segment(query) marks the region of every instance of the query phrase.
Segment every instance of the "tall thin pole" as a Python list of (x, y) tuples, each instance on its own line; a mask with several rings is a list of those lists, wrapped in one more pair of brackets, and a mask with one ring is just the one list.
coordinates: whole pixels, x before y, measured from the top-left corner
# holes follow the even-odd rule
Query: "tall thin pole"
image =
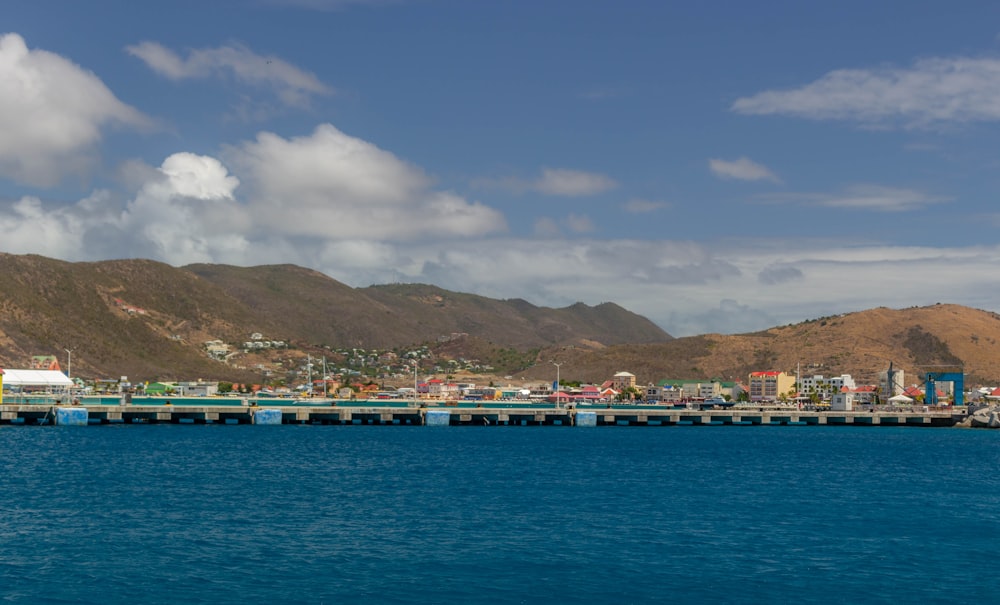
[(561, 399), (561, 388), (560, 371), (560, 367), (562, 363), (551, 362), (557, 369), (556, 392), (556, 407), (558, 407)]
[(325, 355), (323, 358), (323, 372), (324, 394), (324, 399), (328, 398), (328, 382), (327, 365), (327, 361)]
[(67, 377), (72, 379), (72, 349), (65, 348), (67, 349), (63, 349), (68, 353), (67, 368)]
[(307, 365), (308, 387), (308, 396), (312, 396), (313, 385), (312, 376), (312, 367), (311, 354), (307, 354)]
[(414, 385), (413, 398), (413, 406), (417, 407), (418, 384), (417, 379), (417, 367), (418, 363), (417, 360), (413, 360)]

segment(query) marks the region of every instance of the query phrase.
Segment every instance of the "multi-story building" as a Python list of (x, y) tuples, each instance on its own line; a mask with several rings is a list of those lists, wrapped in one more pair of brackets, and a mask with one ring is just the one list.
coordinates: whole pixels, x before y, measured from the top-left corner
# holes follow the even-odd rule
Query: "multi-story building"
[(782, 372), (776, 371), (760, 371), (749, 374), (749, 395), (750, 401), (775, 401), (783, 395), (794, 395), (795, 377)]
[(623, 371), (615, 374), (612, 380), (612, 386), (616, 391), (621, 392), (628, 388), (632, 388), (636, 386), (636, 375)]
[(819, 395), (824, 399), (829, 399), (832, 394), (840, 392), (846, 387), (849, 391), (856, 388), (855, 382), (850, 374), (844, 374), (836, 377), (825, 378), (821, 375), (817, 375), (805, 377), (800, 377), (798, 391), (801, 396), (808, 396), (814, 393)]

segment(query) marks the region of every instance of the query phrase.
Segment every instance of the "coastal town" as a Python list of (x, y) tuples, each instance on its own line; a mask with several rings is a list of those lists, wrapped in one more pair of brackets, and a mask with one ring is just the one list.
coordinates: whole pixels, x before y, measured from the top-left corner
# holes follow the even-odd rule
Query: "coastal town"
[[(45, 397), (62, 402), (107, 395), (140, 397), (238, 397), (255, 399), (411, 401), (416, 402), (531, 402), (563, 404), (623, 404), (718, 409), (743, 405), (792, 405), (804, 409), (854, 410), (872, 406), (953, 405), (1000, 402), (1000, 388), (980, 385), (966, 390), (960, 370), (921, 375), (920, 382), (906, 383), (906, 371), (890, 367), (880, 373), (876, 384), (860, 384), (849, 374), (831, 376), (766, 369), (749, 373), (743, 380), (723, 380), (716, 378), (640, 378), (628, 371), (620, 371), (596, 384), (562, 378), (563, 363), (552, 362), (553, 381), (533, 381), (489, 374), (489, 368), (459, 358), (421, 364), (429, 356), (425, 348), (402, 354), (354, 349), (340, 351), (345, 366), (328, 365), (326, 358), (305, 357), (303, 362), (278, 378), (269, 372), (256, 384), (206, 380), (172, 381), (130, 381), (127, 376), (112, 378), (84, 378), (72, 375), (72, 358), (68, 356), (65, 371), (55, 355), (33, 356), (24, 370), (9, 368), (0, 371), (0, 380), (6, 402), (27, 401)], [(264, 341), (256, 333), (245, 347), (286, 347), (285, 343)]]

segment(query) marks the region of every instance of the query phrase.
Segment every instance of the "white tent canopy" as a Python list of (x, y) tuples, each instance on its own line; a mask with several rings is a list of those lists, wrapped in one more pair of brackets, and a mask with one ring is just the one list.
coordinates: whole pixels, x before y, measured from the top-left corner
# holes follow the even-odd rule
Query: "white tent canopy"
[(889, 403), (913, 403), (913, 399), (903, 394), (899, 394), (888, 399)]
[(1, 379), (4, 387), (56, 387), (63, 388), (73, 386), (73, 381), (60, 371), (50, 370), (4, 369)]

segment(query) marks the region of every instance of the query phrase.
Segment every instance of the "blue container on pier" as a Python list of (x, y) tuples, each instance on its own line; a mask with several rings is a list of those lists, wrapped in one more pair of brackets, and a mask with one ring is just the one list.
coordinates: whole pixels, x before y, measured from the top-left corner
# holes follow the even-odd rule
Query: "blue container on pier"
[(576, 417), (576, 426), (581, 427), (597, 427), (597, 413), (595, 412), (585, 411), (587, 412), (577, 412)]
[(450, 423), (450, 412), (446, 410), (427, 410), (425, 417), (425, 426), (448, 426)]
[(282, 424), (282, 411), (279, 409), (257, 409), (253, 416), (253, 424), (260, 425), (278, 425)]
[(76, 408), (64, 408), (60, 407), (55, 409), (55, 424), (61, 426), (87, 426), (89, 422), (89, 414), (87, 409), (82, 407)]

